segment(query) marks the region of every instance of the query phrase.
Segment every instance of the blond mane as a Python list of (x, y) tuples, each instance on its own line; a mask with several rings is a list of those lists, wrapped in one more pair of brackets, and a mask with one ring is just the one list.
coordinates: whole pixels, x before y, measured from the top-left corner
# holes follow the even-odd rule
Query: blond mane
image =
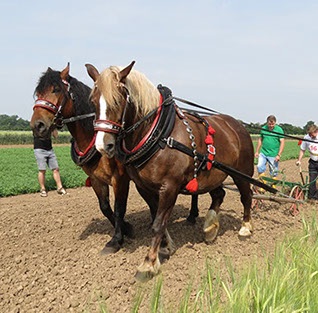
[[(135, 105), (137, 114), (140, 116), (144, 116), (155, 108), (159, 106), (160, 94), (157, 88), (147, 79), (145, 75), (137, 71), (132, 69), (126, 79), (125, 84), (128, 90), (130, 97), (130, 101)], [(102, 71), (97, 81), (98, 88), (106, 100), (107, 106), (110, 110), (116, 110), (117, 106), (122, 100), (122, 96), (118, 89), (119, 79), (119, 72), (124, 68), (116, 66), (112, 66)]]

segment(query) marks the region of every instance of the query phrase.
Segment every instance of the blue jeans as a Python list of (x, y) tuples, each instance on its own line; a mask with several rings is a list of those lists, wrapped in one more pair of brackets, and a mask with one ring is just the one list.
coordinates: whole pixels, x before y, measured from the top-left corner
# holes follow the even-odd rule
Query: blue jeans
[(275, 178), (277, 175), (277, 173), (272, 173), (278, 171), (278, 162), (275, 162), (275, 157), (272, 157), (266, 156), (262, 153), (259, 154), (257, 169), (259, 174), (262, 173), (264, 173), (266, 170), (266, 166), (268, 162), (269, 166), (269, 172), (271, 176), (273, 175)]

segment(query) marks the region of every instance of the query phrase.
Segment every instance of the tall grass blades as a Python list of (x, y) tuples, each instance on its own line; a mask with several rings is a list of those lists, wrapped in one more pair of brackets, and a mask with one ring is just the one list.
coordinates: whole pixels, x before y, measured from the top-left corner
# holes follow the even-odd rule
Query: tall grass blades
[(318, 312), (318, 259), (317, 220), (315, 215), (310, 223), (305, 218), (303, 221), (303, 232), (298, 236), (290, 238), (280, 244), (278, 244), (273, 258), (266, 260), (267, 265), (256, 263), (238, 278), (232, 286), (224, 282), (224, 287), (228, 297), (228, 302), (224, 308), (224, 312), (269, 312), (273, 313), (284, 312)]

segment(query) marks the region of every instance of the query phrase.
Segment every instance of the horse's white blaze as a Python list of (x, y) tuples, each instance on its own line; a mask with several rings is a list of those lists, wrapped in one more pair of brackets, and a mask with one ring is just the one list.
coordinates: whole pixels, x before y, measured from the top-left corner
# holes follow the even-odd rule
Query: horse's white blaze
[[(96, 137), (95, 145), (97, 150), (100, 152), (105, 151), (104, 138), (105, 132), (101, 131), (98, 131)], [(107, 120), (106, 113), (107, 104), (102, 94), (99, 101), (100, 107), (100, 114), (99, 119), (103, 120)]]

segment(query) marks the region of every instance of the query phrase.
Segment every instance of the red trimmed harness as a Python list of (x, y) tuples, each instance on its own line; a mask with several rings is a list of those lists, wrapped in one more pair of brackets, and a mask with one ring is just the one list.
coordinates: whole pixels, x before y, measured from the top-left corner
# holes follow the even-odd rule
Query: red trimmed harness
[[(122, 125), (119, 124), (109, 120), (105, 120), (99, 119), (95, 121), (94, 128), (95, 132), (100, 131), (111, 133), (118, 134), (122, 128)], [(127, 153), (131, 153), (135, 152), (141, 148), (147, 141), (148, 139), (151, 135), (158, 121), (162, 107), (163, 99), (162, 95), (160, 93), (160, 100), (159, 107), (155, 110), (157, 110), (157, 114), (152, 125), (150, 129), (144, 137), (138, 144), (136, 147), (131, 150), (126, 149), (123, 145), (123, 150)], [(126, 102), (128, 103), (129, 100), (127, 98)]]

